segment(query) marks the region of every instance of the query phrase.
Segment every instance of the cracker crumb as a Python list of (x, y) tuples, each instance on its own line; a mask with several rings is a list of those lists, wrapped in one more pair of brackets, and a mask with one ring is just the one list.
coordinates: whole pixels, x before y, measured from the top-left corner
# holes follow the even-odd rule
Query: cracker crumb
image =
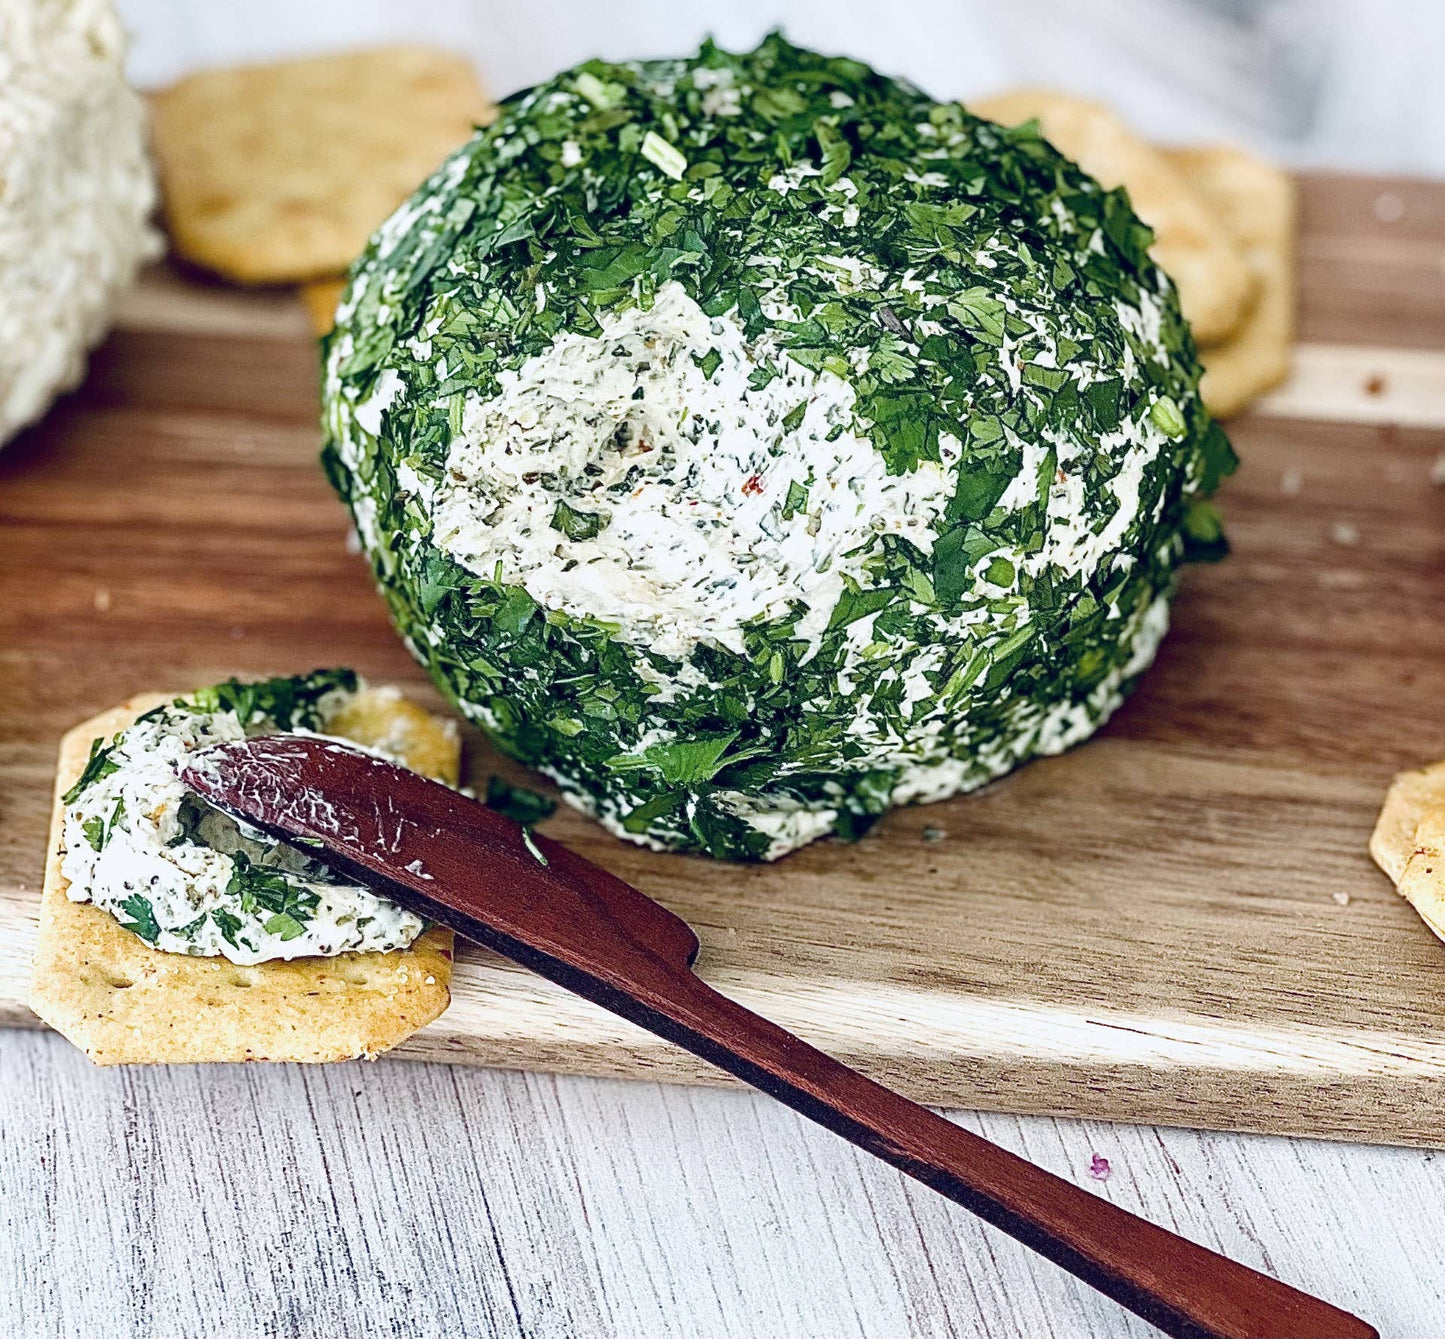
[(1357, 545), (1360, 538), (1358, 528), (1352, 523), (1340, 521), (1332, 524), (1329, 531), (1331, 541), (1341, 546), (1350, 547)]
[(1403, 198), (1395, 192), (1385, 191), (1377, 195), (1373, 203), (1373, 212), (1378, 221), (1389, 224), (1400, 221), (1405, 216), (1406, 208)]
[(1286, 496), (1292, 497), (1299, 496), (1302, 491), (1303, 483), (1303, 474), (1298, 468), (1288, 468), (1282, 472), (1280, 483), (1280, 491)]
[(1370, 396), (1380, 396), (1387, 388), (1387, 379), (1381, 374), (1377, 373), (1370, 376), (1364, 384), (1364, 392)]
[(244, 638), (245, 634), (245, 630), (242, 626), (234, 625), (229, 628), (229, 634), (232, 639), (237, 640)]
[(94, 594), (94, 607), (97, 612), (103, 613), (109, 611), (112, 606), (112, 595), (109, 589), (104, 587), (98, 587)]
[(1350, 893), (1345, 892), (1336, 892), (1332, 894), (1332, 898), (1340, 907), (1349, 906), (1351, 899)]

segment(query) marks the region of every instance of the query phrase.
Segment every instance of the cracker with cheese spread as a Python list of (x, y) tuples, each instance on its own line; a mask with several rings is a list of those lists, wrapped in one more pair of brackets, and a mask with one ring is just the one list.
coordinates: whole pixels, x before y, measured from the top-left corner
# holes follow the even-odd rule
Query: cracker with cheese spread
[(162, 184), (165, 217), (177, 252), (188, 260), (238, 282), (254, 284), (294, 282), (343, 272), (374, 230), (453, 149), (494, 113), (468, 61), (450, 54), (410, 47), (391, 47), (259, 66), (203, 71), (153, 97), (153, 141)]
[[(124, 794), (104, 793), (104, 805), (87, 819), (76, 792), (107, 772), (106, 744), (160, 712), (202, 700), (201, 694), (181, 699), (145, 694), (76, 727), (62, 741), (30, 1001), (37, 1014), (102, 1064), (252, 1060), (326, 1061), (377, 1055), (439, 1016), (449, 1001), (453, 938), (450, 931), (423, 923), (365, 890), (322, 887), (319, 900), (299, 877), (282, 878), (281, 870), (307, 867), (304, 857), (248, 859), (228, 819), (191, 809), (162, 849), (119, 849), (142, 842), (127, 827), (154, 837), (178, 826), (173, 812), (161, 828), (161, 806), (136, 820), (124, 815)], [(376, 750), (416, 770), (456, 785), (461, 749), (454, 723), (431, 716), (390, 688), (362, 688), (334, 695), (324, 731)], [(178, 927), (148, 887), (146, 876), (167, 858), (193, 873), (204, 873), (207, 861), (226, 861), (233, 880), (245, 873), (256, 889), (249, 926), (216, 898), (193, 894), (199, 917)], [(66, 870), (99, 869), (108, 844), (112, 849), (106, 877), (135, 895), (102, 907), (100, 890), (72, 889)], [(330, 956), (288, 956), (294, 948), (324, 950), (345, 943), (399, 943), (388, 951), (333, 951)], [(331, 944), (311, 944), (329, 912)], [(374, 902), (375, 926), (354, 908), (369, 898)], [(130, 879), (118, 858), (129, 858), (138, 875)]]

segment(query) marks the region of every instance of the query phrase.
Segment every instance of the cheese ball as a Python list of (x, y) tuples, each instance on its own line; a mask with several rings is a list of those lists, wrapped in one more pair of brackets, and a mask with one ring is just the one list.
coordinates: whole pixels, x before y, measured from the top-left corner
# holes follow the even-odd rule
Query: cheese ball
[(159, 239), (148, 221), (156, 196), (147, 154), (144, 106), (124, 80), (124, 39), (110, 0), (58, 0), (44, 5), (22, 0), (0, 8), (0, 444), (42, 415), (57, 395), (76, 386), (84, 374), (87, 352), (106, 334), (116, 304), (144, 261), (160, 253)]
[(1026, 127), (1004, 130), (852, 60), (822, 57), (773, 36), (745, 55), (706, 45), (691, 59), (582, 66), (515, 97), (377, 232), (354, 268), (324, 352), (325, 461), (404, 638), (452, 701), (505, 751), (554, 778), (569, 799), (630, 841), (739, 859), (772, 859), (827, 833), (856, 836), (890, 806), (951, 796), (1090, 736), (1155, 657), (1182, 559), (1222, 544), (1207, 497), (1234, 458), (1197, 397), (1199, 369), (1171, 282), (1147, 257), (1150, 236), (1120, 191), (1106, 192)]

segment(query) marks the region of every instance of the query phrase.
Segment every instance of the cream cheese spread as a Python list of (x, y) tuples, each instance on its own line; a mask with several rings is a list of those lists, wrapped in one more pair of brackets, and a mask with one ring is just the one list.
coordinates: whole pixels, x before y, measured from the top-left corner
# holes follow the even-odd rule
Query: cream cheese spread
[(99, 743), (80, 782), (65, 797), (63, 872), (72, 901), (95, 903), (158, 950), (197, 956), (222, 956), (237, 964), (406, 948), (426, 926), (423, 920), (363, 887), (346, 882), (323, 865), (216, 810), (189, 791), (178, 775), (191, 753), (210, 746), (284, 728), (324, 734), (327, 721), (347, 702), (358, 684), (353, 674), (320, 672), (307, 678), (223, 685), (152, 710), (110, 742)]
[(77, 385), (83, 375), (87, 351), (105, 334), (118, 298), (133, 281), (140, 263), (160, 252), (159, 239), (147, 220), (157, 199), (146, 147), (144, 108), (123, 76), (124, 41), (110, 0), (11, 0), (0, 6), (0, 443), (39, 417), (57, 395)]

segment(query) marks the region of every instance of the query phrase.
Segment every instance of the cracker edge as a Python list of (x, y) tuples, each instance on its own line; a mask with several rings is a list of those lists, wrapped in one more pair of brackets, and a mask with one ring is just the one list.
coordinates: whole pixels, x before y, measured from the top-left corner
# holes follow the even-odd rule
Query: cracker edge
[(1432, 807), (1419, 823), (1414, 834), (1411, 853), (1397, 883), (1397, 889), (1436, 936), (1445, 941), (1445, 807)]
[(334, 327), (336, 309), (348, 283), (345, 277), (328, 277), (310, 281), (299, 286), (297, 292), (308, 318), (312, 331), (318, 339), (329, 333)]
[(1416, 850), (1416, 835), (1424, 819), (1434, 810), (1445, 810), (1445, 761), (1424, 768), (1407, 770), (1396, 775), (1388, 790), (1369, 843), (1370, 854), (1377, 864), (1398, 887), (1405, 870)]
[(965, 103), (970, 112), (1009, 126), (1037, 119), (1043, 136), (1107, 188), (1124, 187), (1138, 216), (1156, 232), (1150, 255), (1173, 279), (1183, 311), (1198, 345), (1214, 345), (1230, 339), (1242, 326), (1257, 297), (1257, 279), (1231, 233), (1163, 151), (1141, 139), (1125, 121), (1104, 104), (1057, 90), (1038, 87), (1019, 87)]
[(1199, 389), (1211, 414), (1222, 419), (1235, 415), (1262, 394), (1284, 381), (1291, 371), (1297, 308), (1297, 189), (1288, 174), (1242, 150), (1223, 146), (1165, 150), (1166, 156), (1192, 184), (1230, 232), (1258, 278), (1258, 297), (1231, 339), (1199, 350), (1205, 372)]
[[(108, 737), (175, 695), (145, 694), (72, 728), (61, 742), (30, 995), (34, 1012), (101, 1065), (262, 1060), (319, 1062), (376, 1056), (440, 1016), (449, 1003), (453, 934), (433, 926), (405, 950), (238, 966), (223, 958), (195, 958), (153, 950), (94, 904), (71, 902), (61, 868), (64, 813), (63, 795), (82, 771), (93, 739)], [(456, 781), (461, 753), (454, 724), (432, 718), (452, 747), (448, 780)]]
[[(148, 95), (152, 155), (160, 182), (162, 214), (173, 251), (188, 262), (243, 286), (295, 283), (331, 276), (351, 263), (373, 231), (420, 186), (446, 155), (462, 145), (475, 127), (491, 123), (497, 111), (472, 62), (459, 52), (423, 44), (402, 42), (200, 70)], [(231, 125), (239, 108), (252, 117), (286, 94), (314, 82), (320, 72), (341, 77), (345, 92), (331, 102), (373, 133), (378, 124), (388, 126), (383, 145), (390, 142), (390, 125), (406, 113), (406, 96), (386, 106), (374, 98), (370, 77), (387, 66), (389, 73), (429, 82), (448, 81), (446, 103), (458, 122), (456, 137), (432, 138), (435, 125), (427, 125), (424, 140), (435, 152), (391, 152), (383, 172), (367, 174), (352, 152), (322, 149), (299, 158), (271, 149), (276, 161), (259, 167), (254, 156), (238, 154)], [(326, 200), (288, 198), (283, 182), (298, 169), (335, 187)], [(404, 189), (392, 190), (386, 200), (367, 199), (401, 160), (410, 167)], [(231, 152), (220, 155), (228, 169), (197, 171), (195, 164), (213, 159), (218, 140)], [(226, 122), (226, 131), (197, 129)], [(214, 212), (210, 205), (218, 199), (229, 206)], [(413, 138), (424, 138), (414, 123)]]

